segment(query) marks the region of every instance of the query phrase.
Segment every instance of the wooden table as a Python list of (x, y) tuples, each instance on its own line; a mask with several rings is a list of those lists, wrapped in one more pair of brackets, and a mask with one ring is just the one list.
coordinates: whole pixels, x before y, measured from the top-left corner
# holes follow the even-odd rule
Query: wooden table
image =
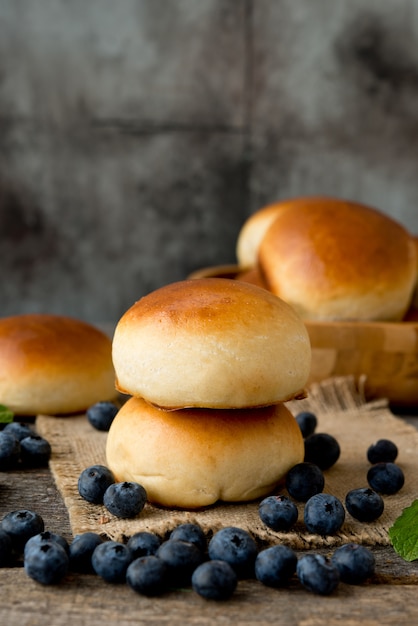
[[(162, 597), (150, 599), (137, 594), (125, 585), (110, 585), (93, 575), (70, 574), (57, 586), (44, 587), (29, 579), (21, 566), (0, 569), (0, 624), (6, 626), (65, 626), (70, 625), (116, 626), (151, 624), (197, 625), (210, 624), (278, 624), (312, 626), (337, 624), (341, 626), (364, 624), (372, 626), (418, 624), (418, 563), (406, 563), (389, 547), (374, 548), (376, 560), (376, 571), (372, 580), (360, 586), (341, 584), (331, 596), (321, 597), (304, 590), (296, 579), (285, 589), (270, 589), (254, 580), (240, 581), (233, 597), (226, 602), (207, 602), (189, 589), (173, 590)], [(71, 541), (71, 530), (66, 509), (48, 469), (0, 473), (0, 519), (10, 511), (23, 508), (34, 510), (43, 516), (47, 530), (59, 533)], [(418, 426), (418, 417), (404, 418)]]

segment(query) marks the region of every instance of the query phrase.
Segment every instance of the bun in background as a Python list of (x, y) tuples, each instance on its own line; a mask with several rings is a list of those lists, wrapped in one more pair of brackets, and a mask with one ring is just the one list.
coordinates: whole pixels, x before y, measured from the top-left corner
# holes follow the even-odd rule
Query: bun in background
[(36, 314), (25, 314), (0, 319), (0, 403), (5, 405), (17, 415), (27, 415), (48, 414), (52, 415), (73, 414), (84, 411), (96, 401), (116, 399), (115, 377), (111, 356), (111, 341), (109, 337), (91, 325), (78, 320), (58, 315)]

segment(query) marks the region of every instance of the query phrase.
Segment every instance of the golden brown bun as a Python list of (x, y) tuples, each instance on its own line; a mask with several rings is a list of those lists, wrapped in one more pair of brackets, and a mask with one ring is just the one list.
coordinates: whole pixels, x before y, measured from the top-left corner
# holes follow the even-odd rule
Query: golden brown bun
[(268, 286), (265, 281), (264, 278), (259, 269), (258, 266), (236, 273), (235, 279), (255, 285), (263, 288), (268, 290)]
[(241, 408), (274, 404), (302, 394), (310, 371), (311, 353), (307, 330), (298, 316), (288, 305), (266, 290), (244, 282), (220, 278), (187, 280), (167, 285), (143, 297), (122, 316), (116, 327), (113, 340), (113, 358), (118, 388), (121, 392), (144, 398), (151, 403), (164, 408), (203, 407), (212, 408)]
[(319, 198), (304, 204), (300, 202), (281, 211), (265, 234), (259, 249), (259, 263), (270, 290), (294, 307), (304, 320), (401, 320), (409, 308), (417, 274), (416, 250), (413, 239), (400, 224), (376, 210), (356, 203), (330, 198)]
[(289, 206), (294, 207), (299, 204), (304, 204), (317, 201), (320, 198), (308, 196), (295, 198), (285, 199), (267, 205), (259, 209), (248, 218), (244, 223), (238, 235), (236, 247), (236, 255), (238, 263), (241, 268), (251, 268), (257, 266), (259, 246), (265, 234), (270, 226), (275, 220), (281, 211), (287, 209)]
[(285, 406), (281, 404), (260, 409), (237, 410), (184, 409), (176, 411), (167, 411), (153, 407), (140, 398), (130, 398), (120, 410), (113, 422), (108, 434), (106, 451), (107, 463), (118, 481), (134, 481), (143, 485), (151, 502), (167, 507), (192, 508), (207, 506), (219, 500), (234, 502), (251, 500), (269, 494), (293, 465), (302, 461), (304, 456), (304, 444), (297, 422)]
[(41, 413), (54, 415), (76, 413), (83, 411), (96, 401), (109, 400), (116, 397), (115, 378), (111, 356), (111, 340), (103, 333), (91, 325), (74, 319), (56, 315), (38, 314), (24, 314), (0, 319), (0, 403), (5, 405), (17, 415), (36, 415)]

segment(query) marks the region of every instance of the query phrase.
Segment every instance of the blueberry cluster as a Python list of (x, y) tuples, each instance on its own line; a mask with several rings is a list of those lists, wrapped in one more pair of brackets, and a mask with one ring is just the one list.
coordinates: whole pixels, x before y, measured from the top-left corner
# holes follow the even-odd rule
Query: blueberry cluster
[(87, 501), (94, 504), (103, 504), (109, 512), (120, 518), (132, 518), (137, 516), (144, 508), (147, 498), (147, 493), (143, 486), (137, 483), (125, 481), (117, 483), (111, 470), (103, 465), (94, 465), (83, 470), (78, 479), (78, 490), (81, 497)]
[(0, 471), (7, 471), (16, 469), (20, 467), (28, 468), (43, 467), (47, 467), (51, 454), (51, 447), (48, 441), (37, 434), (35, 430), (28, 423), (14, 421), (6, 424), (0, 432)]
[(307, 410), (294, 416), (304, 437), (305, 451), (304, 461), (295, 465), (286, 475), (285, 484), (288, 495), (281, 494), (269, 496), (262, 500), (259, 506), (259, 515), (264, 524), (275, 531), (287, 532), (296, 524), (299, 514), (295, 501), (305, 503), (304, 512), (304, 523), (309, 532), (324, 535), (332, 535), (339, 531), (345, 521), (346, 511), (354, 518), (362, 522), (371, 522), (379, 518), (384, 510), (384, 501), (382, 495), (394, 494), (401, 489), (404, 483), (404, 475), (402, 469), (395, 463), (398, 453), (397, 447), (391, 440), (381, 439), (367, 448), (367, 460), (372, 464), (367, 473), (367, 486), (350, 490), (346, 493), (344, 504), (333, 495), (324, 493), (325, 479), (324, 472), (332, 467), (340, 457), (341, 450), (338, 442), (330, 433), (316, 433), (318, 421), (315, 414)]
[(0, 566), (9, 565), (13, 555), (22, 555), (25, 572), (32, 579), (42, 585), (53, 585), (63, 582), (68, 573), (74, 572), (97, 575), (107, 583), (126, 584), (137, 593), (149, 597), (162, 595), (170, 590), (189, 587), (206, 600), (228, 600), (236, 590), (239, 580), (252, 578), (269, 587), (278, 588), (288, 585), (296, 578), (307, 589), (317, 594), (329, 595), (341, 581), (351, 584), (360, 584), (373, 575), (375, 564), (373, 554), (365, 547), (352, 543), (338, 548), (331, 557), (311, 553), (298, 557), (294, 550), (288, 546), (281, 544), (259, 549), (251, 534), (243, 529), (230, 526), (217, 531), (208, 539), (199, 524), (182, 523), (163, 538), (151, 532), (144, 531), (133, 534), (126, 543), (105, 539), (95, 532), (87, 532), (76, 535), (70, 543), (62, 536), (45, 530), (42, 518), (32, 511), (22, 510), (9, 513), (3, 518), (0, 528)]

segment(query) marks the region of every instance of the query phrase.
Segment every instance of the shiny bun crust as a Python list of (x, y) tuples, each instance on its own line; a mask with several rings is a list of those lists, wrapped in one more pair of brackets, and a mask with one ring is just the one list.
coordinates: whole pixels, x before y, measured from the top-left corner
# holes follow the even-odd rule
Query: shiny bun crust
[(106, 451), (107, 463), (118, 481), (133, 481), (142, 484), (146, 489), (149, 501), (162, 506), (181, 508), (194, 508), (211, 505), (219, 500), (230, 502), (248, 501), (269, 494), (293, 465), (302, 461), (304, 457), (304, 444), (297, 422), (286, 407), (281, 404), (260, 409), (235, 410), (186, 409), (175, 411), (166, 411), (153, 407), (140, 398), (131, 398), (123, 406), (115, 418), (108, 434)]
[(267, 405), (287, 400), (302, 394), (310, 371), (311, 353), (308, 333), (303, 323), (291, 307), (266, 290), (244, 282), (220, 278), (188, 280), (170, 284), (146, 295), (129, 309), (122, 317), (116, 327), (113, 340), (113, 359), (117, 380), (117, 387), (122, 393), (144, 398), (151, 403), (164, 408), (203, 407), (210, 408), (241, 408)]
[(259, 265), (270, 290), (290, 304), (305, 320), (354, 320), (395, 321), (403, 318), (411, 302), (417, 275), (417, 259), (413, 238), (400, 224), (374, 209), (355, 203), (329, 198), (318, 198), (317, 200), (290, 206), (280, 212), (265, 234), (259, 248)]
[(115, 378), (111, 356), (111, 340), (103, 333), (91, 325), (74, 319), (56, 315), (36, 314), (14, 316), (0, 319), (0, 404), (6, 405), (17, 415), (36, 415), (41, 413), (55, 415), (77, 413), (85, 410), (92, 404), (98, 401), (114, 399), (117, 394), (115, 387)]

